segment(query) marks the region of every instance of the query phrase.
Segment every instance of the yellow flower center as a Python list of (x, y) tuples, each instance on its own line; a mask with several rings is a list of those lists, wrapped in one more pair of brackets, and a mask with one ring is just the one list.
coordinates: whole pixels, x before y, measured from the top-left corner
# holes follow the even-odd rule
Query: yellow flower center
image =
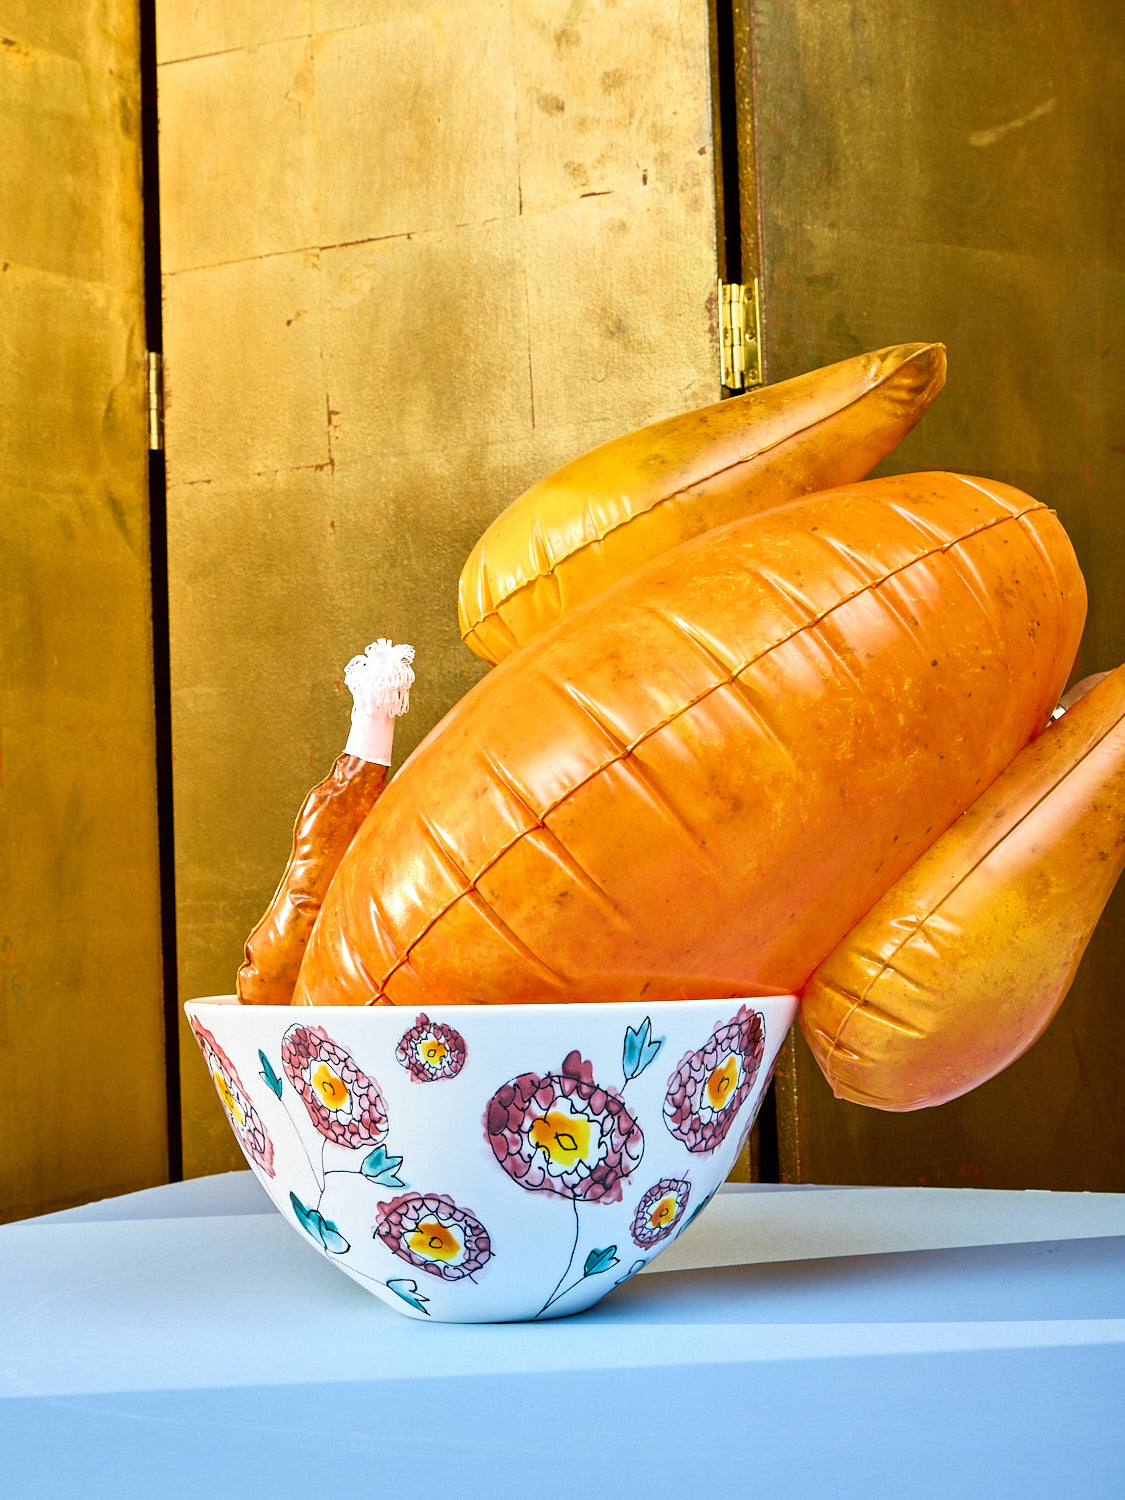
[(462, 1253), (464, 1246), (454, 1229), (436, 1220), (427, 1220), (420, 1223), (407, 1239), (408, 1246), (416, 1254), (426, 1259), (448, 1263), (457, 1259)]
[(739, 1080), (740, 1070), (738, 1058), (732, 1053), (723, 1062), (711, 1072), (706, 1085), (706, 1097), (713, 1110), (718, 1110), (726, 1106), (735, 1093)]
[(420, 1046), (421, 1056), (424, 1062), (431, 1066), (438, 1067), (444, 1062), (448, 1050), (445, 1044), (434, 1037), (424, 1039)]
[(310, 1083), (326, 1107), (331, 1110), (339, 1110), (347, 1105), (349, 1097), (346, 1085), (322, 1060), (314, 1065), (310, 1075)]
[(667, 1195), (656, 1204), (649, 1216), (649, 1225), (654, 1228), (662, 1227), (670, 1223), (674, 1217), (678, 1206), (677, 1199), (671, 1195)]
[(545, 1152), (551, 1162), (564, 1168), (571, 1168), (589, 1156), (592, 1124), (587, 1117), (553, 1110), (531, 1122), (530, 1137), (535, 1146)]
[(213, 1075), (217, 1090), (224, 1105), (236, 1124), (241, 1125), (245, 1123), (245, 1117), (224, 1075), (217, 1070)]

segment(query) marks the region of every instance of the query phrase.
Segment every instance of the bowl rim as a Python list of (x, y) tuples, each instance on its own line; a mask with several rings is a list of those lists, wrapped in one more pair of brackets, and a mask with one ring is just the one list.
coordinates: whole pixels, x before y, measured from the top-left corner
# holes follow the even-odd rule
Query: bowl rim
[(183, 1001), (183, 1009), (211, 1008), (262, 1014), (335, 1016), (375, 1013), (404, 1015), (421, 1010), (426, 1013), (439, 1012), (519, 1014), (526, 1012), (558, 1012), (573, 1015), (627, 1013), (631, 1016), (644, 1009), (681, 1010), (727, 1004), (734, 1006), (790, 1001), (795, 1007), (799, 1004), (799, 994), (787, 991), (770, 991), (766, 993), (684, 999), (645, 1000), (643, 996), (631, 1000), (599, 1002), (534, 1002), (462, 1004), (437, 1000), (431, 1004), (342, 1006), (326, 1005), (301, 1006), (259, 1005), (243, 1005), (235, 994), (203, 996)]

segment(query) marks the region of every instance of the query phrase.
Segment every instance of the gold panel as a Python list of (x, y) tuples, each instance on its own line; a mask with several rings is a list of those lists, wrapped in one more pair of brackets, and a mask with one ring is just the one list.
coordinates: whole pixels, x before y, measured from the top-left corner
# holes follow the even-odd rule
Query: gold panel
[(142, 301), (137, 32), (133, 5), (108, 2), (98, 7), (7, 5), (0, 63), (0, 200), (7, 208), (0, 233), (0, 320), (5, 348), (0, 374), (0, 766), (0, 1218), (21, 1217), (166, 1180), (166, 1134), (148, 537), (146, 381)]
[(574, 454), (593, 445), (582, 436), (582, 426), (613, 412), (620, 432), (719, 399), (718, 364), (713, 362), (709, 304), (714, 306), (714, 247), (703, 262), (696, 243), (702, 222), (714, 213), (708, 175), (705, 212), (702, 180), (698, 200), (638, 192), (608, 196), (559, 207), (526, 221), (526, 255), (535, 427), (569, 426), (575, 435)]
[[(456, 580), (469, 548), (494, 515), (535, 479), (584, 449), (641, 422), (718, 399), (717, 352), (709, 314), (716, 272), (707, 0), (477, 0), (317, 0), (311, 10), (283, 0), (248, 11), (191, 0), (159, 0), (170, 569), (179, 945), (183, 997), (232, 988), (243, 942), (284, 868), (295, 811), (345, 742), (349, 706), (340, 679), (345, 659), (380, 633), (417, 645), (418, 682), (395, 744), (400, 760), (484, 670), (457, 639)], [(192, 1175), (237, 1164), (237, 1151), (190, 1038), (184, 1041), (185, 1170)]]
[[(482, 0), (440, 0), (439, 4), (419, 4), (419, 0), (312, 0), (316, 7), (316, 25), (321, 32), (364, 26), (411, 17), (424, 10), (432, 14), (436, 26), (442, 26), (456, 13), (477, 11), (481, 8)], [(475, 17), (471, 14), (459, 19), (458, 24), (471, 24)]]
[(536, 0), (513, 0), (519, 47), (517, 96), (520, 187), (524, 212), (533, 214), (587, 197), (646, 191), (655, 201), (685, 201), (690, 213), (713, 210), (710, 90), (704, 91), (702, 73), (709, 66), (706, 6), (635, 0), (565, 6)]
[(324, 0), (254, 0), (254, 4), (234, 4), (224, 0), (157, 0), (157, 55), (160, 63), (239, 49), (253, 49), (265, 43), (308, 37), (314, 5), (324, 6)]
[[(262, 45), (253, 51), (229, 51), (163, 67), (160, 74), (161, 145), (160, 166), (162, 196), (176, 208), (162, 228), (161, 260), (166, 273), (305, 248), (317, 244), (315, 120), (312, 105), (313, 58), (310, 38), (306, 35)], [(200, 122), (221, 117), (224, 130), (211, 132), (207, 151), (200, 151)], [(265, 137), (272, 142), (269, 154), (247, 152), (245, 141)]]
[[(344, 466), (360, 464), (370, 473), (379, 466), (383, 455), (459, 449), (476, 441), (514, 442), (532, 431), (532, 396), (529, 378), (529, 325), (523, 267), (523, 224), (507, 219), (427, 234), (414, 239), (395, 238), (326, 250), (323, 255), (325, 382), (331, 394), (333, 456)], [(464, 475), (465, 488), (473, 488), (472, 472)], [(409, 577), (399, 585), (409, 591)]]
[[(742, 70), (743, 223), (762, 226), (767, 369), (771, 381), (867, 349), (907, 339), (940, 339), (948, 344), (949, 378), (945, 393), (881, 471), (946, 468), (1008, 480), (1056, 507), (1073, 540), (1090, 587), (1091, 609), (1078, 672), (1114, 667), (1125, 658), (1125, 339), (1125, 210), (1118, 181), (1125, 144), (1125, 45), (1118, 0), (1043, 0), (1035, 6), (928, 0), (735, 0), (743, 37), (752, 37), (753, 80)], [(1121, 1026), (1125, 899), (1119, 892), (1104, 916), (1071, 995), (1045, 1038), (1009, 1072), (952, 1106), (905, 1116), (884, 1115), (834, 1101), (800, 1041), (780, 1079), (783, 1175), (796, 1180), (1125, 1190), (1125, 1033)]]
[(486, 4), (458, 12), (435, 8), (382, 20), (383, 5), (368, 6), (371, 23), (316, 36), (316, 116), (320, 233), (323, 244), (339, 244), (513, 219), (519, 212), (519, 167), (516, 142), (510, 123), (515, 108), (512, 27), (506, 5)]
[[(206, 486), (234, 474), (258, 475), (316, 468), (330, 463), (329, 417), (322, 365), (319, 252), (315, 250), (233, 262), (164, 277), (165, 407), (169, 480), (179, 496), (171, 508), (187, 504), (202, 518), (206, 515)], [(196, 492), (179, 494), (181, 486), (200, 486)]]

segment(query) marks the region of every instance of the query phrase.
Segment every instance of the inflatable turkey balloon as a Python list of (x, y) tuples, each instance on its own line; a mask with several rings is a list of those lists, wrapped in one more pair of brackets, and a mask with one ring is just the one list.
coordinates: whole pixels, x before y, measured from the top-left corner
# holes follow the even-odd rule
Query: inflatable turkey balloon
[(1125, 670), (1110, 675), (1053, 720), (1080, 643), (1087, 597), (1071, 544), (1051, 509), (1000, 482), (938, 471), (870, 481), (863, 477), (921, 417), (945, 381), (942, 346), (914, 343), (880, 351), (625, 435), (575, 460), (518, 498), (485, 532), (463, 571), (458, 607), (465, 642), (496, 666), (432, 731), (386, 787), (359, 777), (353, 798), (313, 794), (298, 826), (290, 868), (254, 939), (254, 969), (285, 975), (272, 989), (240, 984), (242, 1000), (304, 1005), (565, 1003), (802, 993), (801, 1027), (838, 1095), (883, 1109), (908, 1110), (953, 1099), (1005, 1067), (1040, 1034), (1058, 1007), (1125, 858)]

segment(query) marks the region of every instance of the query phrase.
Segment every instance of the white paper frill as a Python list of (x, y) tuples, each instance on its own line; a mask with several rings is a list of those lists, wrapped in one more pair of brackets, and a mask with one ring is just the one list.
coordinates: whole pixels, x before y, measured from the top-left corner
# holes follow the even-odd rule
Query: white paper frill
[(412, 646), (392, 643), (389, 639), (381, 638), (367, 646), (363, 654), (355, 656), (345, 667), (344, 679), (353, 696), (351, 729), (344, 753), (378, 764), (390, 765), (393, 736), (394, 718), (408, 712), (409, 692), (416, 676), (411, 665), (415, 652)]

